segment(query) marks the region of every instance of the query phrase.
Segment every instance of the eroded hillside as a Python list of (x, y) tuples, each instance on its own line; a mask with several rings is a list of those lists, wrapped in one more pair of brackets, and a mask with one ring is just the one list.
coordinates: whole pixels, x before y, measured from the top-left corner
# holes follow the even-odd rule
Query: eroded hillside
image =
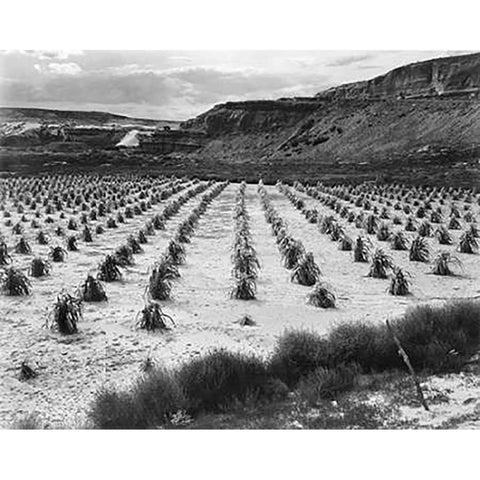
[(296, 169), (307, 170), (311, 173), (382, 172), (403, 168), (410, 172), (425, 173), (428, 169), (477, 174), (480, 155), (480, 53), (458, 57), (449, 57), (405, 66), (369, 81), (346, 85), (325, 91), (312, 98), (291, 99), (263, 102), (242, 102), (219, 105), (194, 119), (184, 123), (182, 128), (205, 131), (209, 138), (206, 146), (193, 155), (198, 161), (244, 163), (257, 162), (257, 169), (292, 174)]

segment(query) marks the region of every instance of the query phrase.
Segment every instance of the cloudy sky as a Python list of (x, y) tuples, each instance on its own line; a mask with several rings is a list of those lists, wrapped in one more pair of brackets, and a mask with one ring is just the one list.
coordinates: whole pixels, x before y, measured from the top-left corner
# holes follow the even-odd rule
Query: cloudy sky
[(343, 83), (371, 78), (403, 64), (426, 59), (460, 53), (443, 51), (93, 51), (55, 51), (25, 50), (21, 51), (0, 51), (0, 105), (85, 110), (97, 110), (155, 119), (184, 120), (211, 108), (214, 104), (232, 100), (271, 98), (312, 95), (326, 88)]

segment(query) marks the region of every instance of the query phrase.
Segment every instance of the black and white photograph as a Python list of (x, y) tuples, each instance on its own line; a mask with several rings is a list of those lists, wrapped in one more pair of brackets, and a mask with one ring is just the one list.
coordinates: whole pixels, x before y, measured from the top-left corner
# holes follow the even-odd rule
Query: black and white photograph
[[(86, 432), (155, 430), (154, 437), (117, 437), (139, 442), (168, 442), (173, 429), (187, 440), (190, 431), (248, 431), (249, 438), (295, 430), (287, 442), (317, 438), (297, 431), (315, 431), (324, 440), (352, 431), (477, 430), (480, 423), (480, 44), (437, 41), (390, 48), (380, 40), (365, 47), (350, 36), (346, 46), (333, 41), (289, 46), (290, 28), (276, 25), (287, 37), (253, 45), (237, 37), (258, 28), (230, 15), (204, 26), (212, 34), (220, 23), (215, 42), (198, 46), (199, 34), (185, 42), (133, 43), (133, 36), (151, 22), (148, 10), (131, 7), (137, 30), (125, 29), (118, 44), (100, 41), (121, 28), (113, 21), (94, 44), (61, 40), (68, 24), (60, 22), (55, 44), (35, 40), (0, 46), (0, 429), (13, 435), (28, 435), (27, 430)], [(186, 33), (199, 10), (186, 19), (162, 17), (158, 29), (170, 22)], [(231, 444), (238, 456), (249, 455), (249, 444)], [(232, 47), (224, 34), (229, 30), (238, 43)]]

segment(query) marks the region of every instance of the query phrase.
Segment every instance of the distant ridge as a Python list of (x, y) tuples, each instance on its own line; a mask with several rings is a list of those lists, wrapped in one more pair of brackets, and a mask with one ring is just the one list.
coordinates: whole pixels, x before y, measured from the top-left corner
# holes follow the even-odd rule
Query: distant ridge
[(148, 126), (176, 126), (181, 122), (166, 120), (157, 120), (131, 117), (107, 112), (96, 111), (66, 110), (49, 109), (28, 107), (0, 107), (0, 121), (5, 122), (12, 122), (33, 121), (51, 123), (55, 122), (64, 123), (73, 122), (77, 123), (81, 122), (94, 125), (101, 125), (109, 123), (128, 124), (136, 124)]

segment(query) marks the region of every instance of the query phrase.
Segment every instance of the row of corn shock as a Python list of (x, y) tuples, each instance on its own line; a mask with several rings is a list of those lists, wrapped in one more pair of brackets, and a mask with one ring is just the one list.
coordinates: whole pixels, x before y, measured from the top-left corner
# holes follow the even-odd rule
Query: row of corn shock
[(271, 225), (272, 231), (276, 238), (276, 242), (282, 258), (284, 267), (291, 270), (291, 280), (305, 286), (314, 286), (313, 291), (308, 295), (307, 299), (308, 303), (318, 307), (327, 308), (335, 307), (335, 297), (330, 288), (326, 283), (321, 281), (321, 272), (313, 257), (313, 253), (309, 252), (307, 254), (302, 242), (292, 237), (288, 232), (287, 225), (270, 201), (268, 194), (261, 180), (258, 187), (258, 191), (267, 222)]
[[(142, 229), (137, 238), (131, 235), (127, 238), (127, 242), (116, 249), (114, 254), (106, 257), (99, 267), (99, 272), (96, 278), (88, 274), (84, 283), (79, 286), (76, 292), (72, 295), (63, 290), (59, 295), (47, 319), (46, 325), (64, 334), (72, 334), (78, 331), (77, 323), (82, 318), (82, 303), (106, 301), (107, 297), (105, 290), (100, 280), (109, 281), (119, 280), (121, 276), (120, 268), (133, 264), (133, 254), (142, 252), (141, 244)], [(9, 295), (27, 295), (31, 293), (31, 283), (24, 273), (13, 267), (0, 271), (2, 290)], [(164, 222), (177, 213), (180, 206), (194, 196), (208, 188), (208, 184), (203, 184), (195, 180), (189, 184), (195, 186), (182, 195), (166, 206), (161, 215), (163, 229)], [(40, 258), (34, 258), (30, 268), (30, 274), (34, 277), (49, 275), (50, 271), (50, 266), (49, 262)], [(51, 250), (50, 256), (53, 261), (63, 261), (67, 252), (60, 247), (56, 247)], [(12, 259), (8, 254), (5, 243), (0, 240), (0, 257), (3, 266)], [(154, 233), (155, 228), (159, 228), (160, 223), (155, 227), (154, 220), (146, 223), (146, 232)], [(177, 188), (172, 188), (166, 198), (179, 191)]]
[(174, 280), (180, 278), (179, 266), (185, 263), (186, 257), (185, 244), (189, 243), (200, 218), (204, 214), (211, 203), (227, 186), (228, 182), (214, 184), (208, 192), (203, 195), (198, 205), (193, 210), (187, 219), (180, 224), (174, 236), (170, 241), (160, 259), (152, 266), (148, 283), (146, 287), (146, 305), (139, 314), (138, 327), (148, 330), (164, 330), (169, 328), (169, 323), (173, 325), (173, 319), (164, 313), (159, 302), (171, 299), (171, 294)]
[[(306, 218), (311, 223), (317, 223), (321, 234), (329, 235), (330, 240), (338, 242), (339, 249), (343, 251), (349, 251), (353, 250), (353, 257), (355, 262), (368, 262), (369, 258), (371, 259), (370, 269), (368, 273), (368, 277), (385, 279), (390, 277), (390, 285), (387, 291), (393, 295), (406, 295), (410, 293), (410, 287), (409, 274), (394, 264), (393, 259), (380, 248), (378, 248), (373, 251), (372, 244), (368, 238), (358, 236), (355, 242), (347, 236), (342, 226), (337, 221), (335, 215), (319, 215), (317, 211), (313, 209), (316, 214), (312, 215), (307, 215), (311, 210), (307, 209), (305, 202), (292, 190), (284, 184), (278, 183), (277, 187)], [(297, 187), (297, 190), (303, 191)]]
[[(331, 240), (339, 241), (339, 249), (348, 251), (353, 249), (353, 257), (355, 262), (367, 262), (371, 260), (370, 270), (368, 276), (376, 278), (390, 278), (390, 285), (387, 291), (393, 295), (406, 295), (410, 293), (410, 274), (394, 264), (393, 259), (380, 248), (373, 249), (372, 244), (368, 237), (358, 236), (354, 242), (347, 236), (334, 215), (321, 216), (317, 214), (316, 217), (321, 233), (330, 235)], [(356, 228), (364, 228), (367, 234), (376, 235), (377, 240), (382, 242), (389, 241), (391, 246), (392, 250), (409, 250), (409, 261), (429, 263), (430, 255), (430, 249), (426, 238), (434, 234), (431, 224), (425, 220), (418, 228), (417, 235), (411, 242), (401, 230), (391, 232), (387, 222), (380, 223), (380, 218), (390, 218), (385, 206), (379, 217), (374, 213), (368, 214), (365, 219), (362, 212), (355, 218)], [(439, 251), (433, 259), (431, 273), (437, 275), (454, 275), (453, 265), (463, 269), (463, 265), (459, 258), (447, 251)], [(351, 222), (350, 216), (353, 212), (349, 211), (347, 207), (337, 202), (334, 206), (314, 189), (304, 187), (297, 182), (294, 186), (297, 191), (304, 192), (335, 210), (339, 216)], [(479, 234), (475, 223), (471, 223), (469, 229), (461, 236), (458, 249), (461, 253), (474, 253), (478, 247), (477, 239)], [(302, 213), (309, 212), (302, 205), (303, 200), (298, 198), (285, 184), (278, 187)], [(452, 239), (446, 227), (440, 225), (435, 232), (440, 244), (452, 245)], [(405, 227), (405, 231), (416, 231), (409, 228), (410, 217)], [(456, 218), (453, 209), (451, 218)]]
[(235, 284), (231, 293), (231, 298), (242, 300), (250, 300), (255, 299), (257, 290), (256, 282), (260, 265), (250, 232), (249, 217), (246, 206), (245, 197), (246, 183), (242, 182), (239, 188), (236, 196), (234, 213), (235, 233), (232, 256), (231, 258), (233, 265), (232, 274)]

